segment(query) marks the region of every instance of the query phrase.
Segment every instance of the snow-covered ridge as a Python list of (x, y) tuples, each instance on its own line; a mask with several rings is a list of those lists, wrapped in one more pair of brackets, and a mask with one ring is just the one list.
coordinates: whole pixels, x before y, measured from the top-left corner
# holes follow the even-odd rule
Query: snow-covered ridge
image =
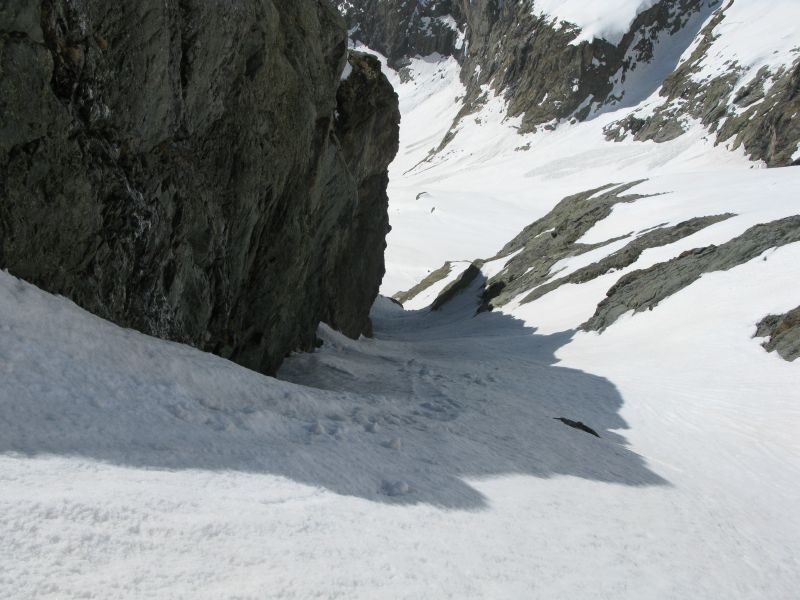
[(551, 18), (558, 23), (565, 21), (580, 28), (581, 32), (572, 43), (590, 42), (598, 37), (616, 45), (629, 30), (636, 17), (642, 12), (656, 4), (659, 0), (609, 0), (589, 2), (582, 0), (533, 0), (532, 10), (535, 14)]
[[(698, 69), (694, 75), (695, 80), (701, 82), (730, 73), (733, 68), (740, 74), (734, 89), (734, 94), (751, 82), (763, 68), (774, 76), (792, 67), (793, 63), (800, 58), (800, 3), (790, 0), (773, 0), (767, 3), (737, 1), (723, 4), (719, 10), (724, 17), (713, 30), (713, 38)], [(764, 92), (769, 92), (771, 77), (765, 83)], [(694, 50), (696, 46), (689, 49), (686, 58)]]

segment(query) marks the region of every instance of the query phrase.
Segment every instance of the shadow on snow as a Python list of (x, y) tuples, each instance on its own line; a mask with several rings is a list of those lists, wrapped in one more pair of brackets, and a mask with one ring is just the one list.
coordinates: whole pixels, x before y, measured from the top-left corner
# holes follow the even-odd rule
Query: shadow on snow
[[(320, 333), (326, 343), (318, 353), (293, 355), (281, 371), (281, 381), (259, 375), (220, 358), (114, 326), (6, 274), (0, 272), (0, 454), (79, 456), (131, 468), (225, 470), (275, 475), (342, 494), (390, 504), (423, 503), (458, 509), (481, 509), (487, 501), (474, 484), (481, 479), (514, 475), (540, 477), (569, 476), (629, 486), (663, 485), (668, 483), (648, 469), (642, 458), (626, 447), (625, 438), (614, 431), (628, 427), (618, 413), (624, 401), (610, 381), (581, 371), (556, 366), (555, 352), (572, 339), (574, 331), (542, 336), (515, 319), (495, 312), (474, 316), (477, 288), (473, 286), (438, 312), (407, 312), (381, 299), (374, 310), (376, 339), (354, 342), (322, 326)], [(560, 417), (584, 422), (600, 434), (600, 439), (556, 421)]]

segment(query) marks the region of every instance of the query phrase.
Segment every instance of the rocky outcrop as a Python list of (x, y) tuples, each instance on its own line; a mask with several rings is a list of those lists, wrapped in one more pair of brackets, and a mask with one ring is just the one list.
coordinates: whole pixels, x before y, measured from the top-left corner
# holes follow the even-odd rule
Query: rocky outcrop
[[(474, 281), (485, 263), (507, 259), (503, 269), (488, 281), (483, 292), (481, 311), (489, 310), (502, 305), (521, 293), (536, 287), (549, 280), (552, 267), (564, 258), (581, 254), (616, 241), (610, 240), (601, 244), (584, 244), (576, 242), (597, 223), (610, 215), (614, 205), (624, 202), (634, 202), (644, 196), (626, 193), (640, 181), (621, 185), (610, 185), (590, 190), (564, 198), (549, 214), (528, 226), (496, 255), (488, 260), (477, 260), (441, 293), (434, 304), (435, 309), (443, 306), (461, 290)], [(408, 301), (450, 273), (452, 264), (448, 262), (410, 290), (402, 294), (403, 301)]]
[[(749, 156), (772, 166), (791, 166), (800, 138), (800, 58), (774, 71), (764, 66), (745, 86), (746, 72), (735, 63), (722, 73), (716, 73), (706, 64), (717, 59), (713, 45), (733, 3), (716, 0), (661, 0), (638, 16), (620, 42), (615, 45), (601, 39), (575, 44), (579, 31), (567, 24), (556, 24), (546, 17), (537, 17), (530, 9), (530, 2), (497, 2), (493, 0), (475, 0), (466, 7), (468, 45), (462, 75), (468, 90), (461, 118), (479, 108), (491, 89), (508, 101), (508, 115), (521, 118), (520, 132), (535, 131), (539, 126), (554, 127), (561, 121), (578, 121), (643, 100), (658, 87), (647, 81), (663, 81), (660, 104), (649, 114), (627, 116), (607, 128), (607, 138), (617, 141), (630, 134), (638, 141), (666, 142), (684, 134), (687, 119), (699, 120), (715, 136), (718, 143), (728, 142), (732, 150), (742, 145)], [(689, 59), (679, 64), (676, 58), (697, 39)], [(662, 52), (660, 44), (665, 40), (675, 47)], [(675, 69), (663, 72), (666, 65)]]
[(386, 168), (397, 150), (397, 99), (373, 60), (351, 57), (351, 76), (339, 84), (347, 57), (345, 24), (332, 6), (320, 0), (244, 0), (226, 8), (194, 0), (142, 0), (132, 3), (11, 0), (0, 5), (0, 266), (54, 293), (63, 294), (98, 315), (152, 335), (188, 343), (265, 372), (273, 372), (288, 351), (313, 347), (317, 323), (322, 319), (354, 336), (369, 329), (368, 310), (382, 277), (386, 210)]
[[(564, 277), (547, 277), (549, 273), (543, 273), (548, 280), (535, 288), (521, 300), (522, 304), (534, 301), (550, 292), (567, 283), (576, 284), (586, 283), (608, 273), (621, 270), (635, 263), (646, 249), (669, 245), (694, 234), (716, 223), (729, 219), (735, 215), (728, 213), (720, 215), (712, 215), (690, 219), (670, 227), (660, 227), (636, 237), (621, 249), (600, 260), (585, 267), (579, 269)], [(510, 299), (507, 294), (505, 299)]]
[[(671, 244), (694, 234), (710, 226), (735, 216), (731, 213), (693, 218), (672, 226), (663, 225), (594, 244), (577, 242), (595, 225), (610, 215), (615, 205), (639, 200), (646, 197), (627, 192), (641, 181), (617, 186), (608, 186), (584, 192), (565, 198), (547, 215), (527, 227), (495, 256), (485, 261), (476, 261), (471, 267), (471, 278), (458, 288), (458, 280), (450, 286), (456, 289), (438, 295), (435, 307), (442, 306), (476, 277), (485, 263), (506, 260), (501, 270), (485, 282), (478, 312), (490, 311), (514, 300), (521, 304), (532, 302), (566, 284), (581, 284), (634, 264), (645, 250)], [(557, 266), (560, 261), (620, 242), (628, 240), (620, 249), (560, 277)], [(415, 295), (421, 293), (426, 287), (424, 281), (413, 290)]]
[(763, 343), (764, 348), (770, 352), (777, 351), (781, 357), (788, 361), (793, 361), (800, 356), (800, 307), (781, 315), (769, 315), (757, 324), (756, 337), (769, 338)]
[(531, 2), (500, 2), (496, 0), (475, 0), (466, 4), (468, 49), (465, 57), (462, 77), (468, 90), (462, 117), (478, 108), (489, 91), (502, 95), (508, 103), (508, 116), (521, 117), (521, 132), (531, 132), (543, 125), (552, 126), (560, 120), (583, 120), (601, 107), (619, 102), (626, 78), (632, 70), (640, 69), (653, 58), (656, 41), (661, 31), (681, 29), (699, 10), (702, 2), (689, 0), (663, 0), (638, 16), (629, 31), (617, 45), (598, 38), (588, 42), (574, 43), (581, 31), (567, 23), (558, 23), (548, 16), (541, 16), (531, 10)]
[(397, 293), (391, 298), (402, 305), (414, 298), (427, 289), (446, 278), (452, 272), (453, 266), (453, 262), (447, 261), (443, 266), (431, 272), (420, 282), (408, 290)]
[(614, 206), (620, 203), (630, 203), (645, 197), (627, 192), (641, 181), (623, 185), (594, 189), (567, 197), (557, 204), (550, 213), (527, 227), (501, 250), (492, 260), (508, 259), (502, 271), (490, 279), (483, 296), (483, 310), (489, 310), (503, 305), (523, 292), (534, 290), (553, 279), (552, 270), (558, 262), (568, 257), (582, 254), (621, 240), (612, 239), (599, 244), (586, 244), (578, 242), (592, 227), (610, 215)]
[(725, 72), (704, 77), (704, 64), (709, 58), (732, 3), (726, 3), (709, 21), (698, 37), (698, 42), (689, 58), (678, 66), (665, 80), (660, 92), (663, 102), (650, 114), (639, 118), (634, 116), (608, 126), (606, 133), (608, 138), (618, 140), (631, 133), (637, 141), (652, 140), (658, 142), (668, 141), (683, 134), (686, 119), (691, 118), (702, 122), (715, 136), (719, 143), (728, 142), (732, 150), (742, 146), (751, 158), (763, 160), (768, 166), (790, 166), (800, 140), (800, 58), (774, 72), (763, 66), (746, 85), (739, 85), (745, 73), (735, 62)]
[(481, 272), (480, 268), (482, 265), (482, 261), (476, 261), (476, 263), (470, 264), (465, 271), (462, 272), (457, 279), (445, 287), (445, 288), (437, 297), (431, 305), (431, 310), (436, 311), (440, 309), (457, 296), (469, 288), (470, 285), (481, 277)]
[(533, 12), (531, 1), (507, 2), (500, 0), (443, 0), (439, 1), (399, 0), (376, 2), (369, 0), (346, 0), (338, 4), (346, 16), (354, 39), (387, 55), (392, 66), (401, 67), (407, 57), (434, 53), (455, 57), (463, 64), (462, 79), (467, 88), (462, 117), (472, 112), (482, 104), (488, 89), (500, 94), (508, 101), (509, 116), (522, 116), (522, 132), (533, 131), (538, 126), (562, 119), (583, 119), (603, 105), (619, 103), (627, 74), (652, 61), (659, 36), (664, 31), (675, 32), (684, 27), (707, 7), (702, 0), (662, 0), (638, 16), (627, 35), (616, 45), (601, 39), (573, 44), (580, 32), (576, 27)]
[[(645, 250), (669, 245), (735, 216), (731, 213), (693, 218), (671, 226), (664, 224), (595, 244), (579, 243), (579, 239), (599, 222), (609, 216), (616, 204), (639, 200), (646, 197), (626, 192), (639, 182), (618, 186), (609, 186), (566, 197), (546, 216), (526, 228), (493, 258), (475, 261), (437, 297), (431, 308), (437, 311), (472, 286), (475, 307), (477, 314), (512, 303), (514, 307), (537, 300), (567, 284), (579, 285), (634, 265)], [(671, 259), (645, 268), (618, 275), (591, 318), (581, 325), (581, 330), (602, 332), (628, 312), (636, 313), (654, 309), (664, 300), (696, 282), (706, 273), (729, 270), (760, 257), (765, 261), (769, 260), (768, 250), (800, 242), (800, 216), (795, 215), (767, 223), (755, 225), (723, 244), (690, 249)], [(769, 315), (758, 324), (755, 337), (767, 338), (762, 345), (769, 351), (777, 351), (785, 360), (792, 361), (800, 356), (800, 307), (782, 315)], [(620, 249), (609, 252), (563, 276), (559, 275), (557, 262), (627, 240)], [(434, 282), (424, 282), (412, 290), (415, 297)], [(505, 261), (499, 273), (496, 265), (483, 269), (487, 264)], [(482, 274), (485, 270), (495, 274), (488, 278)]]
[(741, 235), (719, 246), (711, 246), (690, 250), (669, 261), (657, 264), (650, 268), (632, 272), (622, 277), (607, 293), (607, 297), (599, 304), (595, 313), (581, 328), (585, 330), (603, 331), (628, 311), (639, 312), (653, 309), (663, 300), (695, 282), (705, 273), (730, 269), (756, 258), (767, 250), (800, 241), (800, 216), (792, 216), (780, 220), (754, 226)]
[(462, 57), (464, 49), (464, 19), (460, 0), (396, 0), (386, 1), (364, 0), (341, 0), (336, 4), (347, 21), (351, 38), (386, 56), (391, 67), (401, 69), (410, 57), (431, 55), (437, 53), (443, 56)]
[(560, 417), (554, 419), (559, 421), (568, 426), (578, 430), (589, 434), (599, 438), (600, 436), (595, 430), (586, 425), (582, 422)]
[(322, 319), (352, 338), (362, 333), (371, 333), (371, 324), (368, 316), (385, 272), (384, 252), (386, 247), (386, 236), (390, 230), (388, 211), (388, 166), (398, 151), (400, 116), (397, 95), (382, 73), (379, 60), (371, 55), (351, 51), (349, 58), (348, 76), (339, 86), (337, 116), (335, 130), (351, 172), (357, 183), (358, 202), (347, 228), (346, 242), (332, 255), (338, 258), (337, 267), (331, 271), (327, 287), (332, 293), (327, 313)]

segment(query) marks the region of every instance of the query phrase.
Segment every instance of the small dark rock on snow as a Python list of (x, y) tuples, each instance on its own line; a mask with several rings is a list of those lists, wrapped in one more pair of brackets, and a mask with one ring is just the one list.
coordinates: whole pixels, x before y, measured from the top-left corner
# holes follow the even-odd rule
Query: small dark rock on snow
[(583, 431), (592, 435), (596, 437), (600, 438), (599, 434), (594, 430), (583, 423), (579, 421), (576, 421), (565, 418), (554, 418), (573, 428)]

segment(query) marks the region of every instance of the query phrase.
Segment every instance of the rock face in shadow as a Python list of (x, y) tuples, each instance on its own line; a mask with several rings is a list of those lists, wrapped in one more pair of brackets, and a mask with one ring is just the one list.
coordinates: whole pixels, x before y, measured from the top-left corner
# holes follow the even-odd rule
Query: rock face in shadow
[(397, 95), (381, 71), (380, 62), (372, 55), (355, 52), (349, 54), (349, 75), (339, 86), (337, 117), (335, 130), (346, 161), (357, 184), (358, 204), (349, 224), (348, 237), (338, 253), (339, 262), (328, 282), (332, 294), (327, 315), (322, 319), (352, 338), (371, 331), (371, 324), (368, 316), (385, 272), (384, 252), (386, 247), (385, 239), (390, 230), (388, 211), (388, 166), (398, 151), (400, 116)]
[(427, 56), (436, 53), (446, 56), (462, 57), (464, 48), (464, 19), (460, 0), (394, 0), (390, 1), (360, 0), (343, 0), (338, 2), (339, 9), (347, 21), (351, 38), (386, 56), (391, 67), (401, 69), (408, 58), (418, 55)]
[(318, 0), (243, 0), (232, 7), (194, 0), (143, 0), (132, 3), (45, 1), (38, 3), (15, 1), (0, 6), (0, 266), (48, 291), (64, 295), (98, 315), (149, 334), (194, 345), (263, 372), (273, 372), (288, 351), (312, 347), (321, 318), (354, 337), (370, 329), (368, 311), (383, 274), (384, 236), (387, 230), (385, 185), (387, 167), (397, 150), (397, 100), (389, 84), (369, 59), (354, 59), (350, 78), (339, 82), (347, 57), (345, 24), (332, 5)]

